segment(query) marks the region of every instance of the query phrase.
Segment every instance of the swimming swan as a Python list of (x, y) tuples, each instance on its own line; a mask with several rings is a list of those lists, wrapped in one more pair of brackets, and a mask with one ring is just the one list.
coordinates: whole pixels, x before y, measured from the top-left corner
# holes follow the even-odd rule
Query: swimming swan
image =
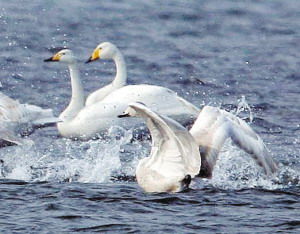
[[(172, 120), (162, 116), (152, 111), (144, 105), (139, 103), (132, 103), (120, 117), (126, 117), (133, 116), (145, 118), (152, 137), (152, 146), (150, 156), (141, 160), (138, 165), (136, 171), (137, 180), (140, 186), (147, 192), (177, 192), (187, 187), (193, 177), (198, 174), (202, 177), (210, 178), (219, 153), (225, 141), (229, 138), (242, 149), (249, 153), (264, 170), (267, 175), (274, 173), (277, 168), (276, 164), (268, 152), (262, 140), (244, 121), (230, 113), (211, 106), (205, 106), (200, 113), (189, 133), (184, 127)], [(199, 147), (200, 147), (201, 154), (199, 156)]]
[(13, 99), (0, 92), (0, 137), (1, 145), (7, 142), (15, 144), (20, 145), (24, 144), (26, 140), (17, 135), (24, 127), (29, 128), (43, 127), (41, 126), (52, 123), (57, 123), (58, 119), (54, 117), (51, 109), (43, 109), (40, 107), (34, 105), (24, 104), (20, 104), (17, 100), (13, 100)]
[(192, 104), (180, 97), (173, 91), (164, 87), (152, 85), (147, 85), (143, 84), (139, 85), (126, 85), (127, 81), (127, 77), (126, 64), (123, 56), (119, 49), (113, 44), (109, 42), (103, 42), (96, 47), (91, 56), (87, 62), (95, 61), (98, 59), (113, 59), (116, 65), (116, 75), (111, 84), (99, 89), (88, 96), (86, 102), (87, 106), (99, 101), (106, 102), (121, 102), (125, 103), (136, 102), (142, 102), (149, 106), (149, 104), (155, 104), (158, 106), (154, 110), (162, 114), (170, 116), (180, 121), (180, 115), (184, 121), (184, 118), (195, 117), (199, 114), (199, 109)]
[[(121, 120), (117, 117), (128, 105), (128, 99), (122, 97), (121, 100), (117, 99), (96, 102), (90, 105), (85, 106), (85, 100), (83, 87), (80, 78), (76, 59), (71, 50), (67, 49), (63, 49), (50, 58), (43, 61), (48, 62), (60, 62), (68, 65), (70, 73), (71, 80), (72, 94), (70, 102), (66, 109), (61, 113), (59, 117), (62, 121), (57, 124), (58, 130), (62, 136), (70, 138), (78, 138), (84, 140), (90, 139), (100, 132), (107, 130), (110, 126), (115, 125), (126, 127), (132, 127), (136, 125), (136, 121)], [(129, 100), (146, 102), (145, 103), (154, 110), (159, 109), (164, 115), (169, 115), (175, 118), (177, 117), (181, 118), (182, 114), (178, 109), (185, 107), (185, 101), (177, 96), (173, 91), (167, 92), (163, 87), (154, 86), (153, 89), (140, 90), (138, 87), (134, 87), (130, 92), (137, 92), (132, 94)], [(177, 106), (171, 106), (168, 100), (173, 100), (177, 100)], [(150, 99), (146, 97), (152, 97), (154, 89), (156, 90), (155, 95), (161, 98)], [(123, 95), (128, 95), (121, 91), (119, 92)], [(189, 114), (184, 116), (189, 117)]]
[(63, 137), (72, 138), (78, 138), (84, 140), (90, 139), (100, 132), (107, 129), (109, 127), (114, 124), (120, 124), (120, 122), (117, 118), (117, 114), (115, 113), (120, 113), (121, 109), (124, 108), (122, 105), (117, 105), (112, 103), (106, 104), (100, 102), (89, 106), (85, 106), (85, 100), (83, 87), (81, 83), (76, 59), (71, 50), (67, 49), (63, 49), (58, 52), (50, 58), (43, 60), (46, 62), (60, 62), (68, 65), (69, 70), (71, 79), (71, 83), (72, 93), (71, 99), (68, 105), (64, 111), (60, 114), (59, 118), (62, 121), (57, 124), (58, 131)]
[(175, 121), (167, 117), (164, 117), (154, 112), (144, 105), (140, 103), (131, 103), (129, 106), (120, 117), (141, 117), (145, 119), (152, 138), (152, 146), (150, 156), (140, 160), (136, 169), (136, 176), (138, 184), (147, 192), (179, 192), (188, 187), (191, 181), (200, 171), (201, 161), (198, 145), (191, 135), (185, 128)]

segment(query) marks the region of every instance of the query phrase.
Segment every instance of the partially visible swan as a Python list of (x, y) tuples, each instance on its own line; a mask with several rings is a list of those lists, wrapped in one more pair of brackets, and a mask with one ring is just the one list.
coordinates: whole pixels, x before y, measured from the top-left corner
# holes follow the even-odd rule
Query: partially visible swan
[(58, 122), (60, 120), (54, 117), (51, 109), (43, 109), (40, 107), (34, 105), (24, 104), (20, 104), (17, 100), (13, 100), (13, 99), (0, 92), (0, 139), (1, 145), (6, 142), (21, 145), (26, 141), (18, 135), (19, 131), (24, 127), (30, 128)]
[[(152, 88), (147, 89), (137, 86), (132, 87), (130, 98), (128, 92), (123, 92), (123, 87), (119, 93), (118, 98), (109, 99), (108, 95), (106, 100), (96, 102), (90, 105), (85, 105), (85, 100), (83, 88), (81, 82), (76, 59), (70, 49), (63, 49), (50, 58), (43, 61), (46, 62), (59, 62), (67, 64), (70, 72), (72, 92), (72, 94), (70, 102), (66, 109), (61, 113), (59, 117), (62, 121), (57, 124), (58, 130), (62, 136), (70, 138), (79, 138), (84, 140), (92, 138), (98, 133), (106, 130), (113, 125), (120, 125), (126, 127), (131, 127), (136, 125), (136, 121), (130, 121), (120, 120), (117, 116), (125, 109), (128, 104), (128, 101), (139, 101), (143, 102), (153, 109), (158, 110), (163, 114), (177, 118), (184, 116), (183, 121), (191, 117), (188, 111), (192, 110), (195, 117), (197, 109), (183, 99), (177, 96), (174, 92), (159, 86), (152, 86)], [(185, 110), (188, 114), (184, 113)]]
[(150, 156), (140, 160), (136, 169), (136, 176), (138, 184), (147, 192), (179, 192), (188, 187), (191, 181), (200, 171), (201, 161), (198, 145), (191, 135), (185, 128), (175, 121), (167, 117), (164, 117), (154, 112), (144, 105), (140, 103), (133, 103), (124, 111), (126, 112), (118, 117), (129, 117), (131, 116), (144, 118), (149, 129), (152, 139), (152, 146)]
[(86, 104), (87, 106), (100, 101), (107, 102), (120, 102), (127, 103), (140, 101), (148, 105), (156, 103), (157, 107), (155, 110), (179, 120), (187, 119), (190, 117), (196, 117), (200, 110), (192, 104), (180, 97), (173, 91), (164, 87), (158, 86), (141, 84), (141, 85), (126, 85), (127, 81), (127, 77), (126, 64), (123, 56), (119, 49), (113, 44), (109, 42), (103, 42), (96, 47), (91, 56), (87, 62), (91, 62), (101, 58), (102, 59), (113, 59), (116, 65), (116, 75), (113, 81), (108, 85), (95, 91), (87, 97)]
[[(150, 156), (141, 160), (138, 165), (136, 171), (137, 180), (140, 186), (147, 192), (177, 192), (187, 187), (191, 179), (199, 173), (199, 176), (210, 178), (220, 150), (224, 144), (225, 140), (229, 138), (242, 149), (249, 153), (264, 170), (267, 175), (274, 173), (278, 167), (268, 152), (262, 140), (244, 121), (228, 112), (215, 107), (205, 106), (199, 115), (189, 134), (187, 130), (178, 123), (168, 118), (162, 116), (152, 111), (144, 105), (140, 103), (131, 103), (125, 111), (120, 117), (126, 117), (133, 116), (145, 118), (152, 137), (152, 146)], [(198, 148), (200, 146), (201, 156), (201, 161)]]

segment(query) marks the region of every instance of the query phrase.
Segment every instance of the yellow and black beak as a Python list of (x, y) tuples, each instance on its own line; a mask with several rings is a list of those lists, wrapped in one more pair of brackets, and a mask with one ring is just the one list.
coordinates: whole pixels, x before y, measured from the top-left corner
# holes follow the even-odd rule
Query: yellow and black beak
[(96, 59), (100, 59), (100, 53), (101, 49), (100, 48), (96, 48), (93, 52), (92, 54), (86, 62), (87, 63), (89, 63), (98, 60)]
[(44, 62), (56, 62), (60, 61), (61, 56), (62, 55), (58, 53), (53, 56), (49, 58), (44, 60)]

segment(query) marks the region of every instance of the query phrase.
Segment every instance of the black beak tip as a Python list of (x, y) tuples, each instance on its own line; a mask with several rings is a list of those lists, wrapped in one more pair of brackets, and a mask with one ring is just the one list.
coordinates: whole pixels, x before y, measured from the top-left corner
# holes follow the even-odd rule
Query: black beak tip
[(91, 57), (85, 62), (86, 64), (89, 63), (93, 61)]
[(116, 116), (119, 118), (129, 117), (131, 116), (127, 113), (123, 113), (123, 114)]
[(52, 58), (47, 58), (49, 59), (44, 59), (44, 62), (49, 62), (53, 61)]

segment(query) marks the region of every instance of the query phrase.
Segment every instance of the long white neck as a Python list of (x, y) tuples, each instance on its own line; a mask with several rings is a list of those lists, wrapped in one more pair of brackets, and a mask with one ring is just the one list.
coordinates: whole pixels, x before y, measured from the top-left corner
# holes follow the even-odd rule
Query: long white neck
[(60, 116), (61, 116), (63, 120), (70, 120), (75, 117), (78, 113), (84, 106), (84, 92), (80, 78), (79, 71), (76, 63), (73, 63), (68, 66), (70, 74), (71, 80), (72, 95), (71, 98), (70, 102), (67, 108), (62, 112)]
[(126, 85), (127, 81), (127, 75), (126, 64), (124, 59), (123, 56), (119, 50), (117, 50), (113, 58), (112, 59), (114, 60), (116, 67), (116, 75), (114, 79), (110, 84), (95, 91), (88, 96), (86, 100), (86, 106), (88, 106), (100, 101), (101, 101), (110, 94), (114, 91)]
[(126, 85), (127, 81), (127, 75), (126, 64), (123, 56), (119, 50), (117, 50), (115, 55), (114, 55), (113, 59), (116, 65), (116, 75), (112, 83), (113, 86), (116, 87), (121, 87)]

